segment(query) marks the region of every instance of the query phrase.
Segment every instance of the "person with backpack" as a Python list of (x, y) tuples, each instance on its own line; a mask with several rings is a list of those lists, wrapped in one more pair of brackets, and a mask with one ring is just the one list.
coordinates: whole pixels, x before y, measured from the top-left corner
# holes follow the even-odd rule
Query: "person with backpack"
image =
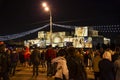
[(37, 78), (38, 74), (38, 69), (40, 62), (40, 53), (39, 49), (35, 48), (32, 52), (30, 56), (30, 61), (33, 65), (33, 76), (36, 76)]
[(66, 57), (68, 69), (69, 71), (69, 80), (87, 80), (87, 77), (84, 65), (83, 65), (82, 61), (78, 55), (79, 51), (77, 50), (73, 47), (69, 47), (67, 50), (68, 54)]
[[(69, 72), (67, 67), (67, 63), (65, 57), (65, 56), (67, 52), (65, 49), (60, 49), (57, 54), (58, 56), (55, 58), (51, 60), (53, 61), (51, 61), (55, 69), (53, 71), (55, 72), (53, 72), (55, 79), (56, 80), (69, 80)], [(56, 66), (56, 67), (55, 68), (55, 66)]]
[(6, 45), (3, 43), (4, 44), (0, 44), (0, 80), (10, 80), (8, 73), (9, 73), (9, 67), (10, 63), (8, 57), (8, 55), (5, 50), (6, 49)]

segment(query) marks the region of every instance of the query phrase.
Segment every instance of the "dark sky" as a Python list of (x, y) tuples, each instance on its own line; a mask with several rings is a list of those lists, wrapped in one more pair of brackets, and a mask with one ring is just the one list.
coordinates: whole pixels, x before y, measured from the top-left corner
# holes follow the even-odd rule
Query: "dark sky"
[[(120, 0), (47, 0), (47, 1), (51, 7), (52, 15), (53, 19), (53, 23), (63, 24), (72, 25), (102, 25), (119, 24), (120, 20)], [(39, 26), (35, 26), (38, 25), (43, 26), (49, 22), (49, 13), (45, 12), (41, 5), (44, 0), (0, 0), (0, 35), (2, 35), (18, 33), (25, 31), (26, 31), (37, 28)]]

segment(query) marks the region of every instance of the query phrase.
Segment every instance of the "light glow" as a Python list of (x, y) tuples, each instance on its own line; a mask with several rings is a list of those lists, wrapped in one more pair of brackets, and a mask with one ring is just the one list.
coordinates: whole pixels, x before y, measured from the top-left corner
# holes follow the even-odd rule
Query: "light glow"
[(45, 2), (43, 2), (42, 5), (45, 11), (50, 11), (50, 9), (47, 3)]
[(49, 11), (49, 8), (47, 7), (45, 7), (45, 11)]
[(47, 7), (47, 3), (45, 2), (43, 3), (42, 4), (43, 7)]

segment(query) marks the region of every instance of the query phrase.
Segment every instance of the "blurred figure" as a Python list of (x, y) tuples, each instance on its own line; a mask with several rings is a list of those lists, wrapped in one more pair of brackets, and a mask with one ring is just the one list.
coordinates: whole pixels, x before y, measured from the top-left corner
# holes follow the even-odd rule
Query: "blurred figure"
[(83, 65), (81, 60), (79, 56), (77, 54), (80, 52), (73, 47), (70, 47), (66, 50), (68, 51), (68, 55), (66, 56), (67, 64), (69, 72), (69, 80), (87, 80), (87, 77), (84, 65)]
[(10, 75), (11, 73), (13, 77), (15, 74), (16, 69), (18, 60), (19, 60), (19, 55), (16, 50), (17, 49), (13, 49), (13, 50), (10, 56), (11, 58), (11, 62), (10, 71)]
[(24, 53), (24, 49), (23, 49), (19, 52), (19, 56), (20, 64), (23, 66), (25, 66), (25, 62)]
[(65, 57), (65, 56), (67, 52), (65, 49), (60, 49), (57, 54), (58, 56), (56, 58), (52, 59), (51, 63), (52, 61), (52, 64), (57, 63), (56, 68), (56, 72), (54, 76), (55, 76), (55, 80), (69, 80), (69, 72), (67, 67), (67, 63)]
[(46, 68), (45, 59), (45, 55), (46, 51), (44, 49), (41, 53), (41, 62), (42, 68)]
[(100, 54), (100, 55), (102, 59), (104, 52), (104, 50), (101, 46), (99, 50)]
[(110, 50), (106, 50), (103, 55), (103, 58), (99, 63), (100, 76), (100, 80), (114, 80), (114, 64), (112, 63), (111, 54), (109, 51)]
[(93, 62), (92, 64), (94, 56), (94, 52), (93, 49), (88, 49), (88, 66), (90, 70), (92, 70)]
[(112, 60), (113, 62), (117, 60), (120, 54), (120, 47), (116, 47), (113, 55), (112, 56)]
[(26, 45), (25, 48), (24, 55), (25, 63), (25, 67), (29, 67), (30, 57), (30, 51), (28, 47)]
[(45, 58), (47, 62), (47, 76), (52, 76), (52, 72), (51, 74), (53, 67), (52, 69), (51, 60), (56, 57), (56, 53), (54, 49), (53, 50), (52, 45), (49, 45), (49, 46), (46, 52), (45, 57)]
[(10, 80), (8, 73), (9, 73), (9, 68), (10, 62), (8, 58), (8, 55), (5, 50), (6, 48), (5, 44), (3, 43), (1, 44), (0, 45), (0, 80)]
[(32, 52), (30, 58), (31, 62), (33, 65), (33, 76), (37, 76), (36, 77), (38, 76), (38, 72), (39, 68), (38, 69), (40, 62), (40, 52), (36, 47)]
[(95, 57), (93, 59), (93, 68), (95, 79), (95, 80), (99, 80), (100, 76), (99, 65), (99, 63), (102, 59), (100, 55), (100, 54), (99, 50), (96, 50), (95, 53)]
[(114, 64), (115, 68), (115, 80), (120, 80), (120, 54), (119, 57), (115, 60)]
[(86, 50), (84, 55), (84, 59), (85, 67), (88, 67), (88, 63), (89, 55), (88, 51)]
[(84, 59), (84, 52), (83, 48), (80, 48), (79, 50), (79, 54), (78, 55), (80, 58), (84, 66), (85, 66)]

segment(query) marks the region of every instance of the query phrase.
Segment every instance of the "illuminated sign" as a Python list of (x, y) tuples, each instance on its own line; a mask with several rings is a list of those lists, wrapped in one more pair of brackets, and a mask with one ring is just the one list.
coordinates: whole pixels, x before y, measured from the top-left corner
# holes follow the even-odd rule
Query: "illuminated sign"
[(88, 27), (76, 27), (75, 30), (75, 35), (78, 37), (84, 36), (88, 36)]

